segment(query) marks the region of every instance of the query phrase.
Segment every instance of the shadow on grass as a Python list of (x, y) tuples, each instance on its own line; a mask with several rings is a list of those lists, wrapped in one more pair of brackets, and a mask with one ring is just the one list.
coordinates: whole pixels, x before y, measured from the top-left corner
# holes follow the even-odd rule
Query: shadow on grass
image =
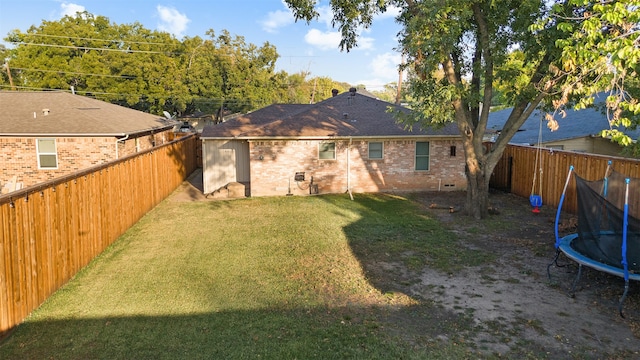
[[(325, 359), (329, 358), (352, 359), (447, 358), (462, 356), (466, 350), (462, 347), (434, 341), (431, 335), (437, 332), (442, 337), (451, 337), (460, 340), (456, 332), (458, 322), (434, 317), (422, 306), (398, 309), (374, 308), (310, 309), (242, 311), (176, 316), (141, 316), (33, 321), (24, 322), (0, 347), (0, 359), (38, 359), (51, 358), (70, 359), (123, 358), (150, 359), (253, 359), (257, 358), (276, 359)], [(388, 318), (402, 318), (428, 315), (420, 329), (385, 329)], [(412, 349), (417, 337), (410, 343), (403, 338), (407, 331), (414, 335), (420, 331), (423, 343), (420, 350)]]
[[(463, 339), (474, 328), (472, 314), (454, 314), (424, 299), (406, 300), (412, 296), (407, 290), (412, 279), (392, 264), (399, 263), (413, 270), (429, 265), (447, 273), (482, 260), (477, 251), (465, 250), (434, 220), (417, 211), (415, 204), (403, 198), (390, 195), (359, 195), (353, 202), (346, 196), (288, 197), (258, 201), (251, 199), (203, 203), (166, 203), (150, 213), (113, 247), (89, 276), (80, 280), (86, 282), (111, 270), (107, 286), (115, 291), (150, 291), (156, 299), (168, 297), (165, 306), (146, 311), (159, 315), (101, 316), (86, 319), (76, 313), (110, 314), (118, 312), (107, 307), (95, 312), (90, 309), (76, 308), (66, 313), (51, 315), (44, 311), (28, 319), (0, 344), (0, 359), (170, 358), (281, 359), (349, 359), (432, 359), (469, 358), (469, 348)], [(210, 296), (225, 304), (255, 295), (250, 286), (272, 286), (277, 294), (269, 300), (250, 299), (258, 309), (238, 311), (223, 308), (218, 312), (169, 316), (161, 314), (181, 313), (173, 308), (173, 300), (154, 286), (154, 264), (169, 264), (167, 272), (158, 272), (162, 277), (212, 272), (211, 266), (188, 268), (220, 254), (219, 263), (240, 255), (233, 265), (246, 262), (251, 247), (235, 253), (221, 246), (232, 243), (242, 247), (255, 237), (257, 255), (226, 284), (235, 288), (226, 299)], [(281, 282), (298, 284), (287, 287), (269, 283), (261, 271), (253, 278), (247, 273), (267, 256), (287, 261), (287, 266), (265, 262), (265, 267), (276, 266), (284, 272)], [(182, 285), (215, 289), (225, 283), (191, 284), (187, 282), (205, 282), (207, 278), (185, 276)], [(308, 221), (322, 203), (330, 204), (323, 210), (327, 220), (314, 223)], [(351, 253), (364, 273), (364, 278), (357, 267), (341, 267), (352, 258)], [(345, 244), (351, 251), (342, 252), (332, 250)], [(305, 298), (326, 306), (306, 305)], [(216, 225), (227, 221), (229, 225), (222, 230)], [(163, 224), (164, 230), (158, 232), (156, 224)], [(103, 288), (83, 294), (91, 296)], [(177, 286), (164, 289), (171, 293)], [(319, 241), (319, 246), (308, 245)]]

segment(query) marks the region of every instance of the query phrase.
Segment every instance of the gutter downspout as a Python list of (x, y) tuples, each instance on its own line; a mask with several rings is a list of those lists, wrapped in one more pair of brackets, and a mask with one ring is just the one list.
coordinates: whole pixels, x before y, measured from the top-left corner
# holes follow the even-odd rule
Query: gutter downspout
[(347, 192), (349, 193), (351, 201), (352, 200), (354, 200), (351, 190), (351, 184), (350, 165), (350, 150), (352, 143), (352, 139), (350, 136), (347, 151)]
[(116, 139), (115, 146), (115, 158), (117, 159), (119, 158), (118, 143), (122, 141), (122, 142), (126, 141), (129, 137), (129, 134), (128, 134), (123, 137), (124, 138)]

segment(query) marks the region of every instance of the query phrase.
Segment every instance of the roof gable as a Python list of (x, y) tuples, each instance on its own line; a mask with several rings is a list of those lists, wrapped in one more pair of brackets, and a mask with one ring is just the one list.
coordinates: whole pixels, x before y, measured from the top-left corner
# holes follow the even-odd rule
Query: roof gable
[(410, 131), (397, 122), (394, 112), (409, 113), (409, 109), (391, 104), (362, 94), (349, 92), (332, 97), (316, 104), (302, 105), (272, 105), (226, 122), (221, 124), (213, 125), (205, 128), (202, 134), (202, 138), (256, 138), (273, 137), (277, 138), (318, 137), (391, 137), (414, 136), (458, 136), (458, 129), (454, 123), (441, 128), (414, 129)]
[(0, 108), (4, 109), (0, 115), (0, 135), (51, 136), (59, 135), (74, 136), (120, 136), (150, 131), (158, 131), (170, 128), (175, 125), (175, 121), (169, 121), (162, 117), (135, 110), (94, 99), (61, 91), (31, 92), (0, 91)]

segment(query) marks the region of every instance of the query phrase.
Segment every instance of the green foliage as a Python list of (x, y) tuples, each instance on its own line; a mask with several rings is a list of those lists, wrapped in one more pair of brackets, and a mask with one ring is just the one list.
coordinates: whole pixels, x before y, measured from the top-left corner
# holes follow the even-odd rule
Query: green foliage
[[(394, 6), (401, 11), (396, 20), (403, 26), (399, 35), (401, 51), (406, 55), (407, 68), (411, 69), (410, 88), (411, 108), (418, 112), (415, 116), (401, 118), (408, 128), (433, 126), (456, 121), (464, 143), (469, 195), (465, 209), (476, 218), (486, 217), (489, 179), (507, 144), (536, 107), (542, 104), (549, 108), (568, 102), (569, 87), (585, 95), (592, 95), (613, 79), (605, 74), (614, 67), (614, 79), (629, 79), (640, 58), (640, 49), (635, 42), (640, 10), (640, 1), (602, 1), (569, 0), (554, 2), (539, 0), (494, 0), (490, 1), (444, 0), (356, 0), (352, 1), (330, 0), (334, 23), (343, 34), (341, 48), (348, 51), (355, 46), (358, 32), (372, 24), (373, 15)], [(513, 109), (492, 150), (486, 152), (483, 146), (490, 105), (497, 101)], [(311, 0), (285, 0), (299, 19), (310, 20), (318, 14), (312, 9), (319, 4)], [(640, 106), (620, 107), (620, 114), (627, 113), (640, 116)], [(586, 99), (579, 106), (588, 106)], [(614, 82), (619, 90), (621, 81)], [(580, 77), (571, 75), (578, 72)]]
[[(247, 43), (244, 38), (223, 30), (218, 34), (211, 30), (206, 33), (207, 37), (185, 37), (181, 42), (166, 32), (148, 30), (138, 23), (118, 25), (110, 22), (108, 18), (84, 12), (55, 21), (46, 21), (23, 32), (16, 30), (7, 35), (6, 40), (17, 45), (13, 50), (0, 49), (3, 56), (9, 58), (14, 82), (21, 89), (57, 89), (70, 90), (124, 106), (159, 114), (164, 110), (180, 114), (202, 112), (219, 116), (225, 113), (247, 112), (276, 102), (293, 103), (306, 103), (330, 98), (333, 87), (343, 92), (349, 85), (339, 84), (328, 78), (307, 79), (308, 73), (290, 74), (275, 71), (276, 62), (279, 57), (275, 46), (267, 42), (259, 46)], [(0, 79), (5, 87), (10, 87), (6, 69)]]
[(567, 16), (561, 7), (555, 5), (553, 16), (561, 20), (557, 25), (557, 29), (566, 33), (568, 37), (555, 41), (556, 46), (562, 50), (561, 64), (557, 70), (560, 76), (564, 77), (563, 96), (555, 105), (560, 108), (574, 101), (579, 109), (592, 105), (594, 93), (603, 92), (608, 94), (606, 105), (613, 130), (604, 131), (602, 135), (611, 137), (612, 140), (624, 146), (631, 146), (634, 140), (624, 133), (624, 128), (635, 128), (640, 122), (640, 107), (637, 100), (639, 95), (637, 77), (637, 71), (640, 64), (640, 50), (638, 46), (637, 32), (640, 21), (640, 1), (633, 0), (600, 2), (579, 0), (569, 0), (566, 5), (571, 7), (571, 17)]

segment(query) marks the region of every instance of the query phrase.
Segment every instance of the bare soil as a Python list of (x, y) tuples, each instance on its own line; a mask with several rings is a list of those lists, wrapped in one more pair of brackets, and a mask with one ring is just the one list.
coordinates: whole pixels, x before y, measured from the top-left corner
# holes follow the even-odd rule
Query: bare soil
[[(623, 304), (624, 318), (619, 315), (618, 304), (624, 289), (624, 279), (584, 267), (574, 295), (570, 297), (573, 282), (576, 278), (578, 266), (562, 255), (557, 262), (564, 267), (550, 266), (548, 278), (547, 268), (555, 256), (554, 221), (557, 209), (543, 206), (538, 214), (533, 213), (528, 200), (508, 193), (491, 191), (490, 197), (491, 215), (486, 221), (475, 221), (457, 210), (463, 209), (466, 194), (461, 192), (444, 192), (419, 194), (415, 197), (429, 213), (438, 218), (450, 229), (466, 240), (467, 245), (493, 253), (498, 258), (495, 262), (476, 268), (468, 267), (456, 274), (445, 274), (425, 268), (416, 274), (405, 269), (408, 277), (417, 277), (406, 290), (414, 296), (433, 300), (447, 310), (472, 316), (475, 330), (469, 333), (475, 348), (494, 355), (531, 355), (554, 359), (592, 358), (597, 359), (640, 358), (640, 283), (631, 281), (628, 297)], [(560, 236), (574, 231), (575, 218), (563, 213), (561, 217)]]

